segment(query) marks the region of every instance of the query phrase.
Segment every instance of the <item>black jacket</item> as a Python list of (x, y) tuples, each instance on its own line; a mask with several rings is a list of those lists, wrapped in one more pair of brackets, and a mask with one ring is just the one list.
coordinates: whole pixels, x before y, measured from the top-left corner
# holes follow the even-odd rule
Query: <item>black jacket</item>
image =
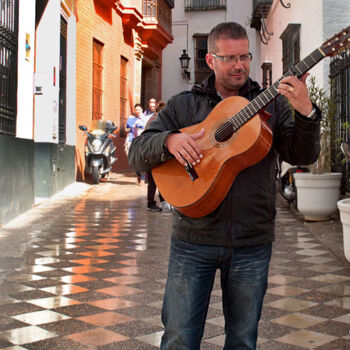
[[(268, 243), (274, 241), (275, 197), (275, 165), (277, 152), (284, 161), (293, 164), (311, 164), (316, 160), (320, 150), (319, 133), (321, 115), (317, 108), (317, 118), (312, 120), (305, 117), (296, 112), (294, 116), (284, 96), (280, 96), (267, 107), (267, 111), (271, 114), (269, 124), (273, 133), (273, 142), (270, 150), (263, 160), (239, 173), (222, 203), (210, 214), (201, 218), (190, 218), (175, 210), (173, 217), (173, 229), (172, 233), (175, 238), (193, 243), (224, 246), (235, 246), (254, 245)], [(130, 164), (140, 170), (146, 170), (160, 164), (171, 156), (164, 147), (164, 142), (169, 133), (176, 132), (180, 129), (203, 121), (221, 99), (215, 91), (215, 77), (213, 73), (200, 86), (194, 85), (191, 91), (181, 93), (171, 98), (155, 120), (150, 124), (149, 128), (133, 141), (128, 155)], [(239, 91), (239, 95), (251, 100), (263, 91), (257, 83), (249, 79)]]

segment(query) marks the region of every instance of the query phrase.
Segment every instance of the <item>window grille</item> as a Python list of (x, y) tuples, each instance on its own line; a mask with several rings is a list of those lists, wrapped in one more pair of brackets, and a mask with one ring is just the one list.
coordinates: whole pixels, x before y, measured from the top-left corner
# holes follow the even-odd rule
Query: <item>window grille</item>
[(336, 116), (334, 142), (332, 142), (333, 147), (332, 152), (332, 162), (334, 165), (333, 171), (343, 172), (341, 188), (342, 192), (350, 192), (350, 166), (349, 162), (342, 162), (342, 157), (338, 157), (341, 153), (340, 147), (340, 143), (344, 141), (345, 142), (350, 143), (350, 66), (350, 51), (348, 50), (341, 53), (341, 54), (333, 57), (330, 64), (331, 96), (335, 99), (336, 107)]
[(208, 35), (195, 35), (194, 37), (195, 51), (195, 83), (200, 84), (211, 72), (210, 68), (207, 65), (206, 60), (205, 62), (205, 57), (208, 51), (207, 47), (207, 43)]
[(60, 79), (59, 83), (60, 87), (59, 94), (59, 143), (64, 144), (66, 143), (66, 91), (67, 63), (67, 21), (61, 16), (60, 41)]
[(300, 61), (300, 24), (289, 24), (285, 30), (280, 37), (282, 41), (282, 49), (283, 55), (282, 59), (283, 65), (283, 74), (293, 65), (294, 65)]
[(18, 36), (18, 0), (0, 0), (0, 134), (4, 135), (15, 136), (16, 132), (17, 97), (17, 58)]
[(206, 11), (211, 10), (226, 9), (226, 0), (185, 0), (185, 11)]

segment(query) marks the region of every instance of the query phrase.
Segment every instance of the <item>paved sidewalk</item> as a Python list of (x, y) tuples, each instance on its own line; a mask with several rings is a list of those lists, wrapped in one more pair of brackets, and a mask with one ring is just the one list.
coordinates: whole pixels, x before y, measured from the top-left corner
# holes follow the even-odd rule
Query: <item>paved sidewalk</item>
[[(146, 210), (146, 185), (138, 186), (133, 174), (114, 174), (111, 179), (97, 186), (75, 185), (71, 189), (79, 187), (76, 193), (63, 193), (37, 207), (0, 229), (0, 349), (111, 350), (158, 349), (163, 328), (159, 317), (166, 278), (171, 212), (150, 212)], [(339, 221), (324, 223), (305, 223), (296, 212), (287, 208), (283, 202), (279, 201), (276, 225), (278, 234), (274, 249), (269, 278), (269, 284), (259, 331), (259, 350), (296, 350), (309, 349), (332, 350), (350, 350), (350, 264), (345, 260), (342, 252), (341, 229)], [(212, 295), (204, 337), (201, 349), (214, 350), (223, 348), (224, 334), (220, 285), (217, 277)]]

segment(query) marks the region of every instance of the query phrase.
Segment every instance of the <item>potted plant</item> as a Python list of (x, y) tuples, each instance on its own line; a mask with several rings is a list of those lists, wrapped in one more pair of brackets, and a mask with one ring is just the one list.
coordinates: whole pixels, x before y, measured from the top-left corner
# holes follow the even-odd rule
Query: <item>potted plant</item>
[(336, 106), (334, 98), (328, 96), (327, 92), (323, 89), (317, 86), (315, 77), (310, 77), (308, 84), (308, 88), (311, 99), (320, 109), (322, 113), (321, 128), (321, 151), (317, 161), (312, 165), (310, 173), (298, 173), (294, 174), (297, 191), (297, 205), (298, 209), (304, 216), (305, 220), (312, 221), (328, 221), (337, 210), (337, 203), (339, 196), (340, 183), (342, 174), (331, 172), (332, 161), (331, 154), (331, 144), (335, 138), (334, 131), (336, 111)]

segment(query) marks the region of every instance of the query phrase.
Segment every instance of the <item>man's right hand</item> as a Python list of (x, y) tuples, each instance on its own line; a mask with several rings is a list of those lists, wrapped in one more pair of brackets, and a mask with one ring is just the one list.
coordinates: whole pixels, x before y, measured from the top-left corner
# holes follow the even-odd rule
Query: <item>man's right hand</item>
[(168, 150), (183, 166), (187, 165), (186, 161), (193, 165), (200, 162), (200, 158), (202, 158), (202, 152), (199, 146), (196, 141), (202, 138), (204, 134), (204, 128), (201, 131), (195, 134), (191, 135), (184, 133), (179, 133), (171, 134), (166, 138), (165, 145)]

